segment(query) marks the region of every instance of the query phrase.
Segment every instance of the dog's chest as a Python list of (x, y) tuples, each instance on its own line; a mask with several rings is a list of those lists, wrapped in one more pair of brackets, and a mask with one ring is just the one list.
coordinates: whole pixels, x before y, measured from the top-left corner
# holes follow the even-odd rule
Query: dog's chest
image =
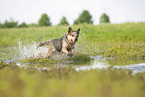
[(70, 44), (69, 46), (68, 44), (67, 49), (68, 52), (72, 50), (72, 46)]

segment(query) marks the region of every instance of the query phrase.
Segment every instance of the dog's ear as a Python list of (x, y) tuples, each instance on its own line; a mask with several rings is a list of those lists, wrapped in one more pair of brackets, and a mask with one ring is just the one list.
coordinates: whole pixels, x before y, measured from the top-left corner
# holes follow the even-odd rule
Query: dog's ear
[(69, 26), (68, 33), (68, 35), (71, 31), (72, 33), (72, 28), (70, 27)]
[(80, 31), (80, 27), (77, 31), (78, 35)]

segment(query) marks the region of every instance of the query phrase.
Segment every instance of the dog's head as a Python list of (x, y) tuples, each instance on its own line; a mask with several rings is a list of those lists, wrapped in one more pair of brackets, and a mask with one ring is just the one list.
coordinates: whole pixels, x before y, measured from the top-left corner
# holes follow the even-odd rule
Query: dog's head
[(77, 31), (73, 31), (71, 27), (69, 27), (68, 31), (67, 38), (69, 42), (69, 43), (74, 44), (78, 41), (79, 34), (80, 30), (80, 27)]

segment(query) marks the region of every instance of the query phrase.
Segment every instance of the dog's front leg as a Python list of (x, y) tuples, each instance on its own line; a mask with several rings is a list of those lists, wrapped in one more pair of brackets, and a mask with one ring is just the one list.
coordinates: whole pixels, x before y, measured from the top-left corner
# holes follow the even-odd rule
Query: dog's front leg
[(66, 54), (70, 53), (65, 49), (61, 49), (63, 50), (61, 52), (65, 54)]
[(69, 56), (72, 57), (74, 55), (75, 51), (75, 49), (71, 49), (73, 50), (70, 52), (69, 51)]

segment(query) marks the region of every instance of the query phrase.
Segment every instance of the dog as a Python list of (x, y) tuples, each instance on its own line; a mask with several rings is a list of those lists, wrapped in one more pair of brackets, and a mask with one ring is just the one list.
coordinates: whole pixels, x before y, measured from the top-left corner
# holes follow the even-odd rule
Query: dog
[(62, 38), (54, 39), (39, 43), (37, 46), (37, 49), (42, 46), (47, 45), (49, 45), (48, 51), (46, 57), (44, 58), (50, 58), (50, 56), (53, 52), (57, 52), (59, 54), (65, 54), (71, 57), (74, 55), (75, 51), (75, 45), (78, 40), (79, 35), (80, 31), (80, 27), (77, 31), (73, 31), (71, 27), (70, 28), (69, 26), (68, 31)]

